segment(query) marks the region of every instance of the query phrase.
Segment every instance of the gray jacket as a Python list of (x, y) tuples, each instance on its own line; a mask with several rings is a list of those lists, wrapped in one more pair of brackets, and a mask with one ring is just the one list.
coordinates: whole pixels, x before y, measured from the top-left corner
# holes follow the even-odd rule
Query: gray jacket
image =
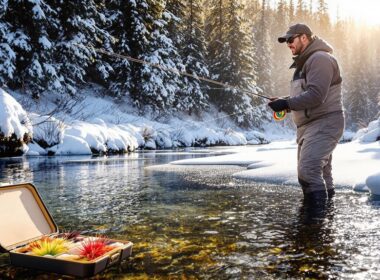
[(293, 120), (298, 127), (317, 119), (335, 113), (343, 112), (341, 78), (338, 64), (336, 60), (332, 55), (332, 49), (330, 45), (321, 39), (315, 38), (303, 52), (303, 53), (296, 57), (291, 68), (296, 68), (291, 85), (290, 96), (288, 100), (289, 107), (292, 111)]

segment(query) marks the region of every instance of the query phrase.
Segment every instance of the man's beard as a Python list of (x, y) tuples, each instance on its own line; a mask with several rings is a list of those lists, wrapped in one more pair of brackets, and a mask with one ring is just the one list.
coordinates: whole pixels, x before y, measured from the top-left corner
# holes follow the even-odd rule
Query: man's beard
[(296, 49), (294, 50), (297, 51), (293, 54), (297, 56), (301, 54), (304, 48), (304, 45), (301, 41), (300, 43)]

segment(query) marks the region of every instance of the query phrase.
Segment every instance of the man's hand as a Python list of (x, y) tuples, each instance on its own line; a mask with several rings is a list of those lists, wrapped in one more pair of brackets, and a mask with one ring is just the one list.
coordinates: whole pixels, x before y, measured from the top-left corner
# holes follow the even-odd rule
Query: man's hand
[(273, 111), (278, 112), (285, 110), (291, 109), (289, 107), (288, 101), (285, 99), (278, 98), (280, 99), (275, 99), (275, 100), (268, 103), (268, 105)]

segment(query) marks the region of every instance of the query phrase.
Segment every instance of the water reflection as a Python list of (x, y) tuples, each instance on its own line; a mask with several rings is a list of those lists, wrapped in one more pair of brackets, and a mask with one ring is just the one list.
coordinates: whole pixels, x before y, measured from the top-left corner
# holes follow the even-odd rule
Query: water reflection
[(0, 159), (0, 183), (14, 184), (18, 182), (29, 182), (33, 181), (33, 173), (30, 168), (28, 160), (24, 157), (16, 157), (12, 158), (6, 158)]
[(293, 238), (292, 242), (286, 254), (291, 253), (287, 262), (289, 269), (288, 274), (300, 275), (306, 278), (308, 277), (320, 279), (328, 279), (331, 272), (331, 265), (330, 260), (336, 257), (337, 253), (334, 249), (334, 236), (332, 232), (334, 229), (333, 223), (335, 207), (334, 200), (330, 200), (325, 203), (317, 203), (303, 199), (302, 198), (296, 223), (290, 233)]
[(368, 203), (376, 208), (380, 208), (380, 195), (376, 195), (372, 194), (369, 196)]
[[(111, 237), (133, 241), (135, 245), (132, 259), (99, 275), (94, 279), (177, 279), (181, 278), (222, 279), (293, 279), (376, 278), (379, 274), (378, 261), (380, 257), (379, 241), (380, 223), (375, 200), (364, 195), (353, 194), (348, 190), (339, 191), (335, 198), (321, 211), (316, 212), (303, 202), (301, 191), (295, 187), (260, 184), (232, 179), (232, 175), (245, 167), (227, 166), (174, 166), (165, 164), (173, 160), (203, 156), (208, 154), (172, 151), (134, 153), (128, 156), (102, 157), (52, 157), (0, 159), (0, 182), (32, 181), (37, 187), (54, 218), (62, 231), (76, 229), (92, 234), (103, 233)], [(0, 255), (0, 279), (62, 279), (62, 276), (8, 266), (6, 255)]]

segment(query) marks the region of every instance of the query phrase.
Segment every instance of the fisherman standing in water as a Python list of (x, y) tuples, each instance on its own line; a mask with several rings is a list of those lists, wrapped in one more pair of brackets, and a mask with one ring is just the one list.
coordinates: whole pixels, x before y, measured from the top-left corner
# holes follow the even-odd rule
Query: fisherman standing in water
[(282, 98), (272, 98), (268, 105), (276, 112), (291, 110), (294, 123), (297, 127), (298, 161), (298, 180), (302, 188), (305, 200), (318, 204), (326, 202), (327, 198), (331, 198), (335, 194), (332, 173), (332, 154), (344, 130), (344, 117), (342, 99), (342, 79), (337, 61), (332, 54), (332, 47), (325, 41), (315, 36), (307, 25), (301, 23), (290, 26), (286, 34), (278, 38), (279, 43), (286, 43), (294, 56), (294, 63), (290, 66), (295, 69), (290, 91), (290, 96)]

